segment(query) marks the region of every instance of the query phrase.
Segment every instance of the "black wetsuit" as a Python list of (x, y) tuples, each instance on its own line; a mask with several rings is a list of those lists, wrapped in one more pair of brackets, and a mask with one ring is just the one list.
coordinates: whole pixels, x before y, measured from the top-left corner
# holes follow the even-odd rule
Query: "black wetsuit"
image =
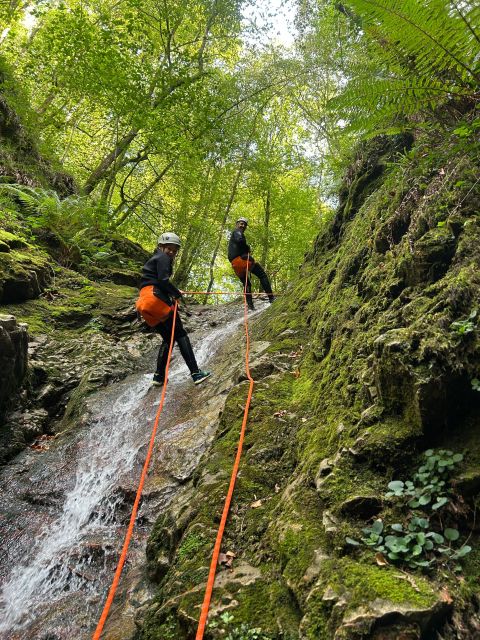
[(181, 297), (181, 293), (169, 280), (173, 271), (173, 260), (169, 255), (157, 249), (154, 255), (143, 265), (140, 289), (146, 286), (154, 285), (154, 294), (160, 299), (169, 305), (173, 305), (173, 300)]
[(240, 257), (246, 260), (250, 252), (250, 248), (246, 241), (243, 231), (239, 229), (235, 228), (232, 232), (229, 242), (228, 249), (228, 259), (230, 262), (236, 258)]
[[(255, 275), (259, 278), (262, 289), (268, 296), (271, 303), (274, 299), (270, 282), (266, 273), (260, 264), (254, 260), (250, 253), (250, 246), (247, 244), (244, 233), (241, 229), (235, 228), (230, 237), (228, 248), (228, 258), (231, 263), (235, 258), (240, 257), (245, 260), (249, 257), (252, 264), (249, 266), (249, 272)], [(238, 276), (242, 283), (246, 289), (246, 293), (247, 303), (250, 309), (254, 308), (251, 292), (251, 286), (250, 277), (246, 278), (246, 274), (243, 276)]]
[[(153, 256), (143, 265), (140, 289), (146, 286), (154, 285), (154, 295), (170, 306), (174, 304), (174, 300), (178, 300), (182, 295), (179, 289), (174, 286), (169, 280), (173, 270), (173, 260), (169, 255), (157, 249)], [(174, 336), (174, 340), (178, 345), (182, 355), (191, 373), (199, 372), (199, 370), (189, 338), (184, 328), (177, 308)], [(158, 332), (163, 339), (157, 358), (157, 373), (164, 374), (167, 359), (173, 324), (173, 313), (167, 319), (154, 327), (154, 331)]]

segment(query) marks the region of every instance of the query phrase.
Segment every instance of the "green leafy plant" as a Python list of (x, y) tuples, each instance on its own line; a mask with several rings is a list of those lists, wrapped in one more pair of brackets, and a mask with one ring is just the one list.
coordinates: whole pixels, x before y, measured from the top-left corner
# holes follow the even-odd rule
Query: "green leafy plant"
[(106, 219), (91, 200), (85, 197), (73, 196), (61, 199), (55, 191), (15, 184), (0, 184), (0, 192), (8, 196), (18, 205), (31, 229), (40, 231), (45, 229), (53, 231), (60, 239), (64, 246), (62, 251), (57, 259), (65, 266), (71, 266), (72, 262), (78, 261), (75, 255), (80, 256), (81, 261), (86, 264), (97, 262), (104, 262), (118, 257), (117, 253), (111, 249), (112, 243), (97, 239), (98, 235), (106, 231)]
[(474, 135), (479, 128), (480, 130), (480, 119), (476, 118), (472, 123), (464, 123), (457, 127), (457, 128), (452, 131), (456, 135), (460, 138), (468, 138)]
[(371, 526), (361, 529), (365, 536), (360, 538), (360, 542), (347, 536), (346, 541), (349, 545), (358, 546), (362, 543), (396, 564), (406, 565), (411, 568), (428, 568), (438, 559), (446, 562), (459, 560), (471, 552), (471, 547), (465, 544), (456, 549), (451, 544), (459, 540), (460, 535), (457, 529), (445, 528), (442, 534), (432, 529), (428, 518), (413, 516), (407, 524), (397, 523), (391, 524), (388, 528), (392, 533), (387, 533), (382, 520), (378, 519)]
[(463, 455), (447, 450), (435, 450), (429, 449), (424, 454), (425, 462), (419, 468), (412, 480), (403, 481), (395, 480), (388, 484), (389, 490), (384, 497), (408, 497), (408, 507), (429, 509), (436, 511), (449, 502), (447, 480), (455, 466), (463, 460)]
[[(353, 74), (342, 93), (329, 103), (337, 114), (351, 122), (352, 126), (370, 132), (379, 130), (382, 125), (402, 127), (400, 117), (433, 110), (440, 105), (465, 96), (473, 96), (479, 81), (477, 58), (479, 50), (478, 36), (473, 25), (478, 22), (480, 15), (478, 3), (468, 0), (462, 3), (452, 3), (436, 0), (375, 0), (350, 0), (342, 4), (344, 12), (352, 24), (352, 30), (360, 22), (364, 36), (368, 39), (370, 60), (377, 60), (377, 69), (372, 73), (366, 73), (361, 70)], [(471, 125), (457, 127), (459, 137), (471, 136)]]
[(234, 620), (234, 616), (228, 612), (225, 612), (217, 618), (208, 623), (209, 630), (218, 630), (223, 638), (226, 640), (269, 640), (269, 636), (265, 635), (260, 628), (253, 628), (245, 623), (241, 623), (240, 625), (233, 626)]
[[(429, 568), (436, 562), (450, 563), (461, 559), (471, 551), (471, 547), (466, 544), (456, 545), (461, 535), (457, 529), (449, 527), (443, 529), (440, 522), (432, 524), (431, 518), (410, 513), (406, 523), (397, 522), (386, 526), (380, 518), (371, 525), (362, 529), (363, 536), (358, 540), (347, 537), (346, 542), (354, 547), (363, 545), (372, 549), (387, 561), (413, 568)], [(463, 460), (463, 455), (449, 450), (436, 450), (430, 449), (424, 452), (424, 462), (410, 481), (392, 480), (388, 485), (389, 490), (384, 497), (403, 499), (410, 508), (430, 512), (434, 515), (450, 501), (449, 477), (456, 465)], [(460, 565), (456, 565), (454, 570), (461, 570)]]
[(474, 309), (466, 319), (453, 322), (450, 327), (453, 331), (460, 335), (464, 335), (472, 332), (476, 329), (476, 325), (473, 321), (477, 315), (477, 309)]
[(477, 378), (473, 378), (471, 381), (471, 385), (473, 390), (478, 391), (480, 391), (480, 380)]

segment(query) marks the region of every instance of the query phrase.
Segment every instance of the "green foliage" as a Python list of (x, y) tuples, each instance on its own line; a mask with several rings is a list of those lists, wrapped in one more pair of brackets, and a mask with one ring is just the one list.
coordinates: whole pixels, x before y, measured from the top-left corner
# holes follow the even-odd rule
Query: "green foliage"
[(0, 192), (9, 196), (17, 204), (31, 230), (42, 233), (46, 230), (53, 232), (58, 238), (59, 248), (58, 261), (66, 267), (81, 262), (87, 264), (109, 260), (118, 255), (112, 249), (112, 243), (99, 238), (105, 235), (107, 228), (107, 222), (104, 214), (87, 198), (78, 196), (72, 196), (62, 199), (55, 191), (13, 184), (0, 184)]
[[(394, 523), (386, 527), (381, 519), (376, 520), (371, 526), (362, 529), (364, 536), (360, 538), (361, 542), (349, 537), (345, 541), (352, 546), (358, 546), (362, 543), (383, 555), (390, 561), (413, 568), (427, 568), (438, 562), (448, 563), (461, 559), (471, 551), (471, 547), (465, 544), (455, 549), (451, 544), (459, 540), (460, 534), (457, 529), (447, 527), (441, 533), (438, 529), (441, 522), (435, 524), (431, 522), (431, 518), (410, 514), (406, 523)], [(389, 491), (385, 497), (390, 498), (409, 498), (406, 505), (413, 509), (421, 509), (435, 514), (450, 502), (448, 480), (456, 465), (463, 460), (463, 455), (447, 450), (437, 450), (429, 449), (424, 454), (425, 460), (411, 480), (403, 481), (395, 480), (388, 484)], [(391, 533), (385, 533), (388, 527)]]
[[(391, 533), (386, 533), (383, 522), (379, 519), (374, 522), (372, 526), (361, 529), (365, 536), (360, 539), (365, 546), (373, 548), (376, 552), (381, 554), (394, 563), (408, 566), (410, 568), (428, 568), (437, 561), (444, 562), (457, 561), (470, 553), (471, 547), (465, 544), (456, 549), (451, 547), (451, 543), (457, 541), (460, 535), (457, 529), (445, 528), (442, 534), (432, 529), (428, 518), (412, 516), (406, 526), (401, 523), (395, 523), (389, 526)], [(351, 538), (346, 538), (347, 543), (354, 546), (359, 546), (359, 542)]]
[(454, 134), (463, 139), (473, 137), (480, 128), (480, 118), (475, 118), (471, 123), (469, 122), (462, 123), (461, 125), (456, 127), (453, 131)]
[[(405, 127), (404, 116), (430, 112), (447, 103), (473, 97), (479, 80), (478, 61), (480, 39), (477, 30), (480, 18), (479, 4), (471, 0), (461, 3), (452, 3), (446, 0), (427, 0), (420, 2), (413, 0), (349, 0), (344, 4), (352, 11), (345, 19), (350, 21), (356, 16), (351, 28), (357, 33), (359, 21), (364, 35), (359, 40), (370, 60), (363, 69), (354, 69), (345, 90), (330, 102), (330, 106), (338, 116), (345, 118), (354, 128), (369, 132)], [(471, 135), (469, 129), (458, 130), (458, 135)]]
[(473, 390), (478, 391), (480, 391), (480, 380), (477, 378), (473, 378), (471, 381), (471, 385)]
[(473, 309), (469, 315), (468, 318), (461, 320), (453, 322), (450, 326), (453, 331), (460, 335), (468, 334), (472, 332), (476, 329), (476, 325), (473, 321), (477, 315), (477, 309)]
[(446, 450), (435, 450), (429, 449), (424, 453), (425, 461), (411, 480), (404, 481), (391, 481), (387, 487), (391, 490), (386, 493), (386, 497), (409, 497), (407, 503), (409, 507), (414, 508), (430, 509), (436, 511), (449, 502), (448, 495), (449, 491), (447, 483), (449, 477), (455, 466), (463, 460), (463, 455)]
[(268, 636), (264, 634), (260, 628), (253, 628), (244, 623), (234, 626), (234, 616), (228, 612), (225, 612), (217, 618), (208, 623), (209, 630), (217, 630), (225, 640), (269, 640)]

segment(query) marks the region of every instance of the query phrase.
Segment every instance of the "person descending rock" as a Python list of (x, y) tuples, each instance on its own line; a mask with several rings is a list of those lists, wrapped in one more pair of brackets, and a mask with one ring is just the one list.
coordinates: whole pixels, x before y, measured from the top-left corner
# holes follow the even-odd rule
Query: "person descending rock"
[[(139, 297), (136, 303), (136, 308), (147, 324), (160, 334), (163, 340), (158, 353), (156, 372), (153, 377), (152, 385), (163, 386), (165, 378), (165, 371), (172, 331), (174, 300), (179, 300), (182, 296), (182, 292), (173, 285), (169, 279), (172, 274), (173, 263), (181, 245), (180, 238), (174, 232), (166, 232), (159, 237), (157, 248), (154, 255), (143, 265)], [(174, 338), (189, 369), (194, 383), (199, 384), (209, 377), (212, 373), (199, 369), (190, 341), (177, 310)]]
[(239, 278), (246, 289), (246, 297), (248, 306), (250, 310), (254, 310), (254, 306), (251, 291), (250, 272), (259, 278), (262, 289), (268, 296), (270, 303), (274, 301), (274, 297), (269, 279), (261, 265), (255, 261), (250, 253), (250, 248), (246, 241), (244, 233), (248, 223), (247, 218), (239, 217), (236, 222), (236, 227), (233, 231), (230, 238), (228, 248), (228, 258), (236, 274)]

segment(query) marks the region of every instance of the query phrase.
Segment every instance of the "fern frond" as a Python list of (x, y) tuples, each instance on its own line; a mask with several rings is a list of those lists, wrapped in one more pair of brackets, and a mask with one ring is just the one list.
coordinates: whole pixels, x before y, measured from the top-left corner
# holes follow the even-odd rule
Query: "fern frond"
[[(394, 43), (394, 55), (402, 55), (410, 58), (416, 71), (422, 75), (430, 74), (435, 75), (447, 71), (454, 75), (459, 83), (475, 86), (480, 77), (476, 60), (478, 53), (478, 43), (465, 22), (465, 12), (459, 14), (447, 0), (391, 0), (349, 0), (349, 5), (361, 16), (366, 28), (372, 26), (386, 38), (388, 42)], [(475, 15), (476, 9), (472, 5), (470, 18)], [(471, 1), (465, 0), (465, 5), (470, 7)]]
[(353, 76), (339, 95), (331, 100), (328, 105), (336, 114), (339, 119), (344, 119), (351, 128), (365, 132), (372, 131), (372, 127), (385, 128), (407, 116), (430, 109), (435, 109), (457, 97), (473, 97), (480, 78), (480, 42), (476, 27), (480, 21), (480, 5), (472, 0), (379, 0), (348, 0), (348, 5), (361, 19), (363, 29), (367, 36), (368, 54), (376, 61), (374, 77)]
[(34, 214), (38, 212), (38, 208), (39, 202), (37, 193), (34, 189), (20, 185), (10, 184), (0, 184), (0, 190), (15, 198), (19, 202), (21, 207), (28, 213)]
[(458, 2), (452, 0), (452, 4), (457, 14), (464, 23), (474, 40), (480, 45), (480, 31), (475, 30), (475, 25), (480, 26), (480, 4), (476, 2), (473, 6), (468, 2), (464, 2), (462, 7), (460, 7)]

